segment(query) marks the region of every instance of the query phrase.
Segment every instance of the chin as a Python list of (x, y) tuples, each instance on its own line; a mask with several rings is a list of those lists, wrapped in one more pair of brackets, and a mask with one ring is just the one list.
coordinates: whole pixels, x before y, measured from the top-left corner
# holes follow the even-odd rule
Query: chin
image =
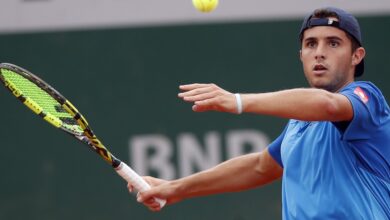
[(318, 89), (322, 89), (330, 92), (335, 92), (339, 89), (336, 88), (336, 86), (329, 84), (318, 84), (313, 86), (311, 86)]
[(316, 80), (312, 81), (309, 83), (312, 88), (323, 89), (329, 91), (331, 91), (331, 87), (333, 87), (328, 83), (324, 82), (321, 80)]

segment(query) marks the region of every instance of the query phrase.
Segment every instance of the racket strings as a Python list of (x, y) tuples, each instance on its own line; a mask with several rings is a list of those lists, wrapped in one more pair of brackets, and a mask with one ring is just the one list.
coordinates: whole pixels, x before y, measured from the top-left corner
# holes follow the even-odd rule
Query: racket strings
[[(36, 113), (42, 116), (48, 115), (55, 118), (54, 120), (60, 120), (61, 122), (60, 126), (64, 129), (71, 131), (72, 133), (81, 134), (83, 131), (71, 114), (70, 114), (64, 109), (60, 103), (44, 90), (28, 79), (10, 70), (6, 69), (1, 69), (1, 73), (6, 81), (13, 84), (11, 85), (19, 92), (18, 96), (23, 97), (23, 98), (19, 100), (27, 100), (34, 102), (34, 109), (30, 109)], [(40, 112), (37, 111), (39, 108)]]

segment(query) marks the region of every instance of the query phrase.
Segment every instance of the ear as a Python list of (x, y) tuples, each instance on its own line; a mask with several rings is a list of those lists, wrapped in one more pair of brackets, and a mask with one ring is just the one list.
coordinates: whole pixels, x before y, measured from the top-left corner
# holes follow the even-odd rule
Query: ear
[(302, 63), (302, 50), (299, 50), (299, 56)]
[(366, 53), (364, 48), (362, 47), (357, 48), (353, 53), (352, 56), (352, 65), (355, 66), (359, 64), (363, 59), (365, 57), (365, 53)]

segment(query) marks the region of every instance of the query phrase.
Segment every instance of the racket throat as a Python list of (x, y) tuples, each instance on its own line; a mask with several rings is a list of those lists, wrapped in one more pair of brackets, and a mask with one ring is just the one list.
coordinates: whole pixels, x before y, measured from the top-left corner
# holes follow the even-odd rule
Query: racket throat
[(106, 148), (102, 147), (101, 143), (97, 144), (93, 142), (87, 137), (83, 136), (76, 135), (74, 136), (82, 142), (91, 146), (91, 150), (95, 151), (97, 153), (102, 157), (104, 158), (106, 162), (110, 164), (113, 168), (117, 168), (121, 163), (122, 162), (109, 152), (108, 152)]

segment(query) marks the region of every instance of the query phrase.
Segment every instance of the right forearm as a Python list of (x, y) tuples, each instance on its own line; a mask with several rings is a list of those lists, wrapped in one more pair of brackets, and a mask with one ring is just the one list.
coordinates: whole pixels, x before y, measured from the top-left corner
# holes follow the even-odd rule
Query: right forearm
[(268, 161), (260, 161), (263, 159), (268, 160), (258, 153), (254, 153), (235, 158), (227, 161), (213, 168), (173, 181), (172, 183), (175, 187), (182, 198), (187, 198), (221, 193), (241, 191), (249, 189), (266, 184), (279, 177), (279, 175), (275, 175), (270, 172), (261, 169), (261, 164)]

